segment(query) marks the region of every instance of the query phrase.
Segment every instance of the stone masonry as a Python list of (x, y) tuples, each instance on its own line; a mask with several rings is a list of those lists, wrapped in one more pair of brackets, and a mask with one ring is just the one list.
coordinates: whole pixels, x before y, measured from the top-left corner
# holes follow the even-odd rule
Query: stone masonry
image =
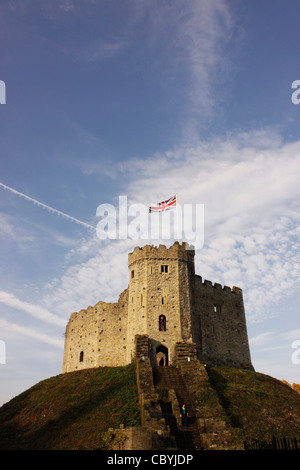
[(102, 366), (120, 366), (128, 364), (135, 358), (135, 335), (145, 335), (148, 339), (148, 355), (151, 365), (171, 365), (176, 363), (176, 343), (192, 343), (196, 345), (197, 357), (201, 363), (209, 365), (222, 365), (253, 370), (249, 349), (242, 290), (237, 287), (228, 287), (202, 279), (199, 275), (195, 275), (194, 260), (195, 253), (193, 248), (185, 243), (175, 242), (171, 247), (147, 245), (143, 247), (137, 247), (128, 255), (129, 281), (128, 288), (120, 295), (117, 303), (98, 302), (94, 307), (90, 306), (85, 310), (72, 313), (66, 328), (63, 364), (63, 372)]

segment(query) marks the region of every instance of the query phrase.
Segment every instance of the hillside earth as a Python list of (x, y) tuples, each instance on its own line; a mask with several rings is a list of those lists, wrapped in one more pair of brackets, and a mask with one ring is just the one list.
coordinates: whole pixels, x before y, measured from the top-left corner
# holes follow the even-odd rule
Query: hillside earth
[[(121, 423), (125, 426), (140, 426), (140, 412), (134, 365), (123, 367), (107, 367), (83, 370), (59, 375), (40, 382), (4, 405), (0, 409), (0, 449), (71, 450), (79, 450), (108, 449), (110, 444), (108, 440), (108, 428), (119, 428)], [(300, 394), (281, 382), (267, 375), (249, 371), (229, 368), (214, 367), (207, 370), (212, 386), (216, 391), (220, 402), (225, 412), (228, 425), (243, 430), (245, 440), (278, 437), (299, 437), (300, 423)]]
[(291, 438), (295, 437), (300, 438), (300, 394), (284, 383), (270, 376), (255, 372), (224, 367), (207, 368), (211, 384), (216, 391), (220, 402), (226, 413), (228, 422), (231, 426), (243, 429), (246, 440), (253, 439), (263, 440), (272, 439), (272, 435), (280, 438), (287, 437)]
[(103, 449), (107, 447), (107, 435), (106, 431), (110, 428), (119, 428), (120, 424), (127, 426), (135, 426), (140, 425), (140, 413), (134, 365), (124, 367), (88, 369), (55, 376), (37, 384), (5, 404), (0, 409), (0, 449), (73, 450), (82, 450)]

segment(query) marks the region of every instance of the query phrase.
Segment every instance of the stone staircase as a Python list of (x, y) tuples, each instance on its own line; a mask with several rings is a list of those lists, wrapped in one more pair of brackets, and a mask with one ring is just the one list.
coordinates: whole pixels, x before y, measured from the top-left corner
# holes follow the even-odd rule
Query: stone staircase
[[(226, 450), (241, 449), (243, 445), (241, 430), (231, 427), (226, 420), (226, 413), (218, 399), (218, 395), (211, 385), (205, 368), (197, 358), (195, 345), (191, 343), (176, 343), (176, 359), (172, 365), (164, 367), (151, 364), (148, 354), (148, 337), (144, 335), (136, 335), (136, 356), (135, 360), (139, 398), (140, 402), (142, 427), (150, 433), (152, 441), (151, 449), (210, 450)], [(185, 404), (189, 414), (188, 419), (188, 427), (183, 427), (181, 423), (180, 412), (182, 404)]]
[[(169, 390), (168, 399), (170, 401), (160, 400), (162, 415), (170, 429), (170, 434), (174, 436), (177, 444), (178, 449), (200, 449), (202, 444), (195, 411), (183, 378), (179, 369), (175, 366), (161, 367), (156, 366), (153, 371), (154, 381), (154, 385), (157, 390)], [(188, 412), (188, 417), (187, 426), (183, 427), (181, 423), (180, 411), (183, 404), (185, 404)], [(174, 392), (172, 396), (172, 391)]]

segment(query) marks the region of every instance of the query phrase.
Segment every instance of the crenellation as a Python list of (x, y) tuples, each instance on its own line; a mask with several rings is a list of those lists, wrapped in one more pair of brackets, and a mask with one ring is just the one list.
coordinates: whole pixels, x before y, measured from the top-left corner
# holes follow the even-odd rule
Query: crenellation
[(194, 264), (195, 252), (191, 246), (185, 243), (175, 242), (171, 247), (147, 245), (135, 248), (128, 256), (129, 280), (128, 286), (119, 296), (118, 302), (110, 303), (99, 301), (95, 305), (71, 314), (70, 319), (66, 327), (63, 372), (92, 367), (125, 365), (131, 362), (135, 356), (135, 336), (140, 335), (148, 338), (149, 359), (153, 366), (157, 362), (164, 365), (176, 363), (176, 343), (195, 344), (198, 359), (204, 363), (215, 365), (232, 365), (236, 367), (252, 369), (248, 341), (243, 300), (242, 289), (234, 286), (233, 288), (206, 280), (195, 273)]
[(236, 293), (237, 294), (242, 296), (242, 289), (238, 287), (234, 286), (232, 288), (232, 292)]

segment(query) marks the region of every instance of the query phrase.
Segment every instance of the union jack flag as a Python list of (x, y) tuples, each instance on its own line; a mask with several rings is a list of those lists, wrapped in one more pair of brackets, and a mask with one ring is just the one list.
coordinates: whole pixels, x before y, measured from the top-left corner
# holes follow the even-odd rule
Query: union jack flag
[(149, 207), (149, 213), (156, 212), (163, 212), (176, 208), (176, 195), (165, 201), (160, 202)]

